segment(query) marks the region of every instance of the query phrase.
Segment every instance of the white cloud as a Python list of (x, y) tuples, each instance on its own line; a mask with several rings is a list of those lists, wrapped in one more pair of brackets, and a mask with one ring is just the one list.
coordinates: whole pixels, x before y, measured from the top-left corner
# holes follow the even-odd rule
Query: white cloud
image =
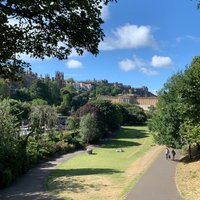
[(166, 57), (154, 55), (152, 58), (151, 65), (154, 67), (165, 67), (173, 65), (173, 62), (170, 57)]
[(134, 62), (133, 61), (129, 59), (126, 59), (119, 62), (119, 64), (120, 68), (124, 71), (127, 72), (135, 69), (136, 68)]
[(159, 73), (155, 70), (152, 70), (146, 67), (147, 63), (141, 59), (139, 58), (135, 55), (134, 54), (133, 59), (125, 59), (121, 61), (118, 63), (120, 68), (121, 69), (126, 72), (132, 71), (135, 70), (141, 71), (143, 73), (147, 75), (156, 75)]
[(79, 61), (73, 59), (69, 59), (71, 60), (67, 61), (67, 68), (72, 69), (82, 68), (83, 66), (83, 64)]
[(145, 74), (148, 75), (158, 75), (159, 74), (156, 70), (152, 70), (145, 67), (141, 67), (140, 70), (141, 71)]
[(119, 62), (119, 66), (122, 70), (126, 72), (130, 71), (135, 70), (144, 66), (145, 65), (144, 61), (138, 58), (134, 55), (133, 59), (132, 60), (128, 59), (125, 59)]
[(126, 49), (136, 48), (143, 47), (147, 47), (147, 46), (151, 47), (155, 46), (155, 40), (152, 34), (152, 31), (150, 26), (140, 26), (128, 24), (129, 25), (127, 25), (117, 28), (117, 30), (113, 32), (113, 37), (107, 37), (100, 45), (100, 49), (103, 50)]

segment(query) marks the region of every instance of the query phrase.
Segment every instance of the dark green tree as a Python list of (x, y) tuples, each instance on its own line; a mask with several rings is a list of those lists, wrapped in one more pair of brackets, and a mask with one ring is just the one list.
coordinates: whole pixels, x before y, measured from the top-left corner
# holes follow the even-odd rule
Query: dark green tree
[(200, 119), (199, 115), (200, 107), (199, 95), (200, 95), (199, 89), (200, 85), (200, 57), (195, 57), (192, 62), (191, 65), (186, 68), (184, 72), (180, 72), (172, 76), (164, 86), (164, 88), (160, 91), (159, 98), (155, 114), (149, 124), (149, 129), (155, 132), (155, 138), (158, 143), (163, 144), (174, 147), (181, 147), (188, 144), (190, 157), (191, 157), (191, 144), (197, 143), (199, 148), (200, 137), (199, 139), (200, 128), (199, 130)]
[(46, 100), (48, 101), (49, 99), (50, 93), (49, 95), (49, 90), (48, 86), (44, 81), (40, 79), (36, 79), (33, 83), (30, 89), (31, 93), (32, 99), (37, 99), (37, 98), (41, 99)]
[(171, 77), (165, 84), (163, 89), (159, 92), (159, 97), (158, 95), (159, 100), (157, 104), (156, 112), (154, 114), (151, 121), (150, 120), (149, 126), (150, 130), (154, 131), (155, 133), (154, 137), (159, 144), (164, 144), (168, 146), (174, 147), (178, 147), (182, 146), (182, 142), (181, 129), (184, 121), (183, 117), (184, 107), (180, 93), (182, 89), (183, 85), (183, 74), (180, 72)]
[(104, 132), (105, 136), (109, 133), (110, 133), (116, 130), (120, 127), (120, 125), (122, 122), (122, 114), (120, 109), (117, 105), (113, 104), (109, 101), (105, 100), (99, 100), (101, 99), (90, 102), (90, 103), (95, 106), (99, 109), (102, 117), (102, 129), (100, 129)]
[(99, 132), (97, 120), (94, 115), (93, 115), (89, 113), (88, 114), (81, 117), (80, 126), (80, 135), (83, 143), (89, 144), (92, 143), (97, 142), (101, 137), (100, 130)]
[(0, 105), (0, 161), (1, 159), (0, 166), (0, 188), (2, 188), (6, 186), (12, 181), (19, 175), (23, 172), (24, 159), (24, 155), (21, 143), (22, 139), (20, 136), (19, 128), (19, 124), (17, 119), (18, 118), (10, 114), (10, 111), (8, 107), (4, 107), (1, 103)]
[(58, 84), (54, 81), (49, 81), (48, 83), (49, 97), (49, 101), (48, 101), (51, 105), (55, 104), (53, 105), (59, 105), (61, 102), (61, 94)]
[(0, 106), (8, 110), (11, 115), (16, 117), (17, 121), (19, 124), (20, 126), (25, 120), (27, 123), (27, 120), (29, 116), (31, 108), (30, 109), (30, 104), (25, 102), (23, 102), (13, 99), (4, 99), (4, 100), (0, 102)]
[[(1, 32), (0, 43), (0, 75), (6, 78), (14, 78), (14, 75), (20, 74), (22, 68), (23, 68), (27, 65), (19, 58), (15, 55), (22, 53), (26, 53), (37, 58), (43, 58), (46, 56), (50, 57), (52, 56), (61, 59), (66, 59), (71, 52), (73, 47), (81, 55), (85, 49), (95, 55), (98, 53), (98, 46), (100, 41), (105, 37), (101, 26), (103, 22), (101, 16), (102, 6), (103, 4), (107, 5), (111, 0), (90, 0), (78, 1), (70, 0), (66, 1), (62, 0), (58, 1), (36, 0), (29, 1), (25, 0), (13, 1), (15, 0), (0, 0), (0, 28)], [(17, 21), (15, 24), (9, 23), (9, 19), (13, 19)]]
[(10, 97), (10, 90), (9, 85), (5, 80), (1, 79), (0, 80), (0, 99), (2, 99)]
[(32, 100), (31, 93), (30, 89), (23, 87), (17, 90), (16, 91), (14, 95), (13, 94), (13, 98), (18, 100), (25, 101), (31, 101)]
[(123, 116), (123, 120), (122, 124), (125, 125), (144, 125), (147, 119), (147, 117), (143, 109), (140, 107), (136, 105), (128, 103), (122, 103), (117, 106), (120, 106), (121, 112)]
[(88, 102), (89, 98), (89, 93), (87, 92), (81, 92), (72, 98), (72, 102), (71, 102), (73, 110), (75, 111), (80, 107), (84, 105)]
[(57, 122), (57, 115), (54, 109), (51, 107), (47, 105), (35, 105), (31, 107), (30, 120), (31, 134), (41, 134), (45, 132), (47, 130), (54, 128)]

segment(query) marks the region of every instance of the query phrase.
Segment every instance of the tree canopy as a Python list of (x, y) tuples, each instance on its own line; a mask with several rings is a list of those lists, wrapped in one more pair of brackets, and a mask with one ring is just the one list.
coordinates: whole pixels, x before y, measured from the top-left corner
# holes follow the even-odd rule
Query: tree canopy
[(88, 143), (93, 142), (97, 141), (101, 138), (102, 134), (100, 132), (98, 128), (98, 124), (97, 120), (93, 114), (88, 113), (88, 114), (81, 117), (80, 126), (80, 135), (82, 139), (83, 142), (87, 144), (90, 144)]
[(197, 143), (199, 146), (200, 140), (199, 134), (200, 132), (200, 116), (199, 118), (200, 104), (199, 96), (200, 94), (199, 90), (200, 84), (200, 57), (195, 57), (192, 62), (191, 65), (186, 68), (184, 72), (179, 72), (171, 77), (164, 86), (164, 88), (160, 91), (158, 104), (157, 105), (157, 109), (149, 125), (149, 127), (152, 131), (156, 132), (155, 137), (156, 141), (161, 144), (165, 144), (168, 146), (176, 147), (180, 147), (185, 145), (189, 145), (189, 148), (193, 143)]
[(98, 54), (98, 46), (100, 41), (104, 39), (104, 34), (101, 25), (104, 21), (101, 17), (102, 7), (112, 1), (117, 1), (115, 0), (84, 0), (80, 1), (72, 0), (59, 0), (54, 1), (42, 0), (0, 0), (0, 31), (1, 35), (0, 40), (0, 74), (5, 78), (13, 78), (18, 76), (27, 65), (20, 57), (20, 53), (26, 53), (33, 57), (43, 59), (46, 57), (56, 57), (59, 59), (65, 59), (71, 54), (73, 47), (78, 54), (82, 54), (84, 50), (88, 51), (95, 55)]

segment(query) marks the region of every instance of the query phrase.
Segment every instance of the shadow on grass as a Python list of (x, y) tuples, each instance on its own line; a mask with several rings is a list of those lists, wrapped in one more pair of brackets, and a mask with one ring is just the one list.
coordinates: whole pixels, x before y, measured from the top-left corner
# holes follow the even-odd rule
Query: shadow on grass
[(132, 128), (125, 127), (121, 129), (119, 133), (119, 134), (116, 135), (116, 138), (130, 139), (143, 138), (148, 137), (148, 135), (147, 131), (143, 130), (144, 131), (140, 130), (139, 130)]
[(122, 173), (122, 171), (111, 169), (104, 168), (106, 169), (98, 168), (80, 168), (76, 169), (67, 169), (65, 170), (57, 169), (54, 171), (53, 169), (52, 176), (60, 177), (62, 176), (71, 177), (76, 176), (93, 175), (103, 174), (106, 175), (104, 174), (110, 175), (116, 173)]
[(141, 145), (140, 143), (136, 142), (122, 140), (112, 139), (112, 140), (108, 142), (108, 143), (101, 146), (101, 148), (124, 148), (132, 146), (137, 146)]
[(200, 154), (198, 155), (196, 155), (191, 158), (189, 158), (189, 155), (186, 156), (179, 160), (179, 162), (182, 162), (186, 164), (189, 163), (196, 162), (200, 160)]
[(45, 194), (37, 192), (35, 193), (27, 193), (22, 191), (20, 192), (15, 192), (15, 194), (11, 195), (9, 195), (6, 197), (5, 198), (0, 195), (0, 199), (3, 200), (65, 200), (62, 198), (60, 198), (56, 196), (49, 194)]
[(56, 193), (59, 193), (64, 191), (67, 192), (80, 193), (88, 191), (88, 189), (96, 190), (97, 191), (107, 186), (106, 183), (102, 182), (98, 182), (94, 184), (93, 181), (96, 178), (89, 177), (89, 180), (81, 176), (88, 175), (108, 175), (116, 173), (122, 173), (122, 171), (115, 170), (106, 168), (105, 169), (99, 168), (84, 168), (82, 169), (80, 168), (78, 169), (61, 170), (57, 169), (49, 178), (48, 183), (48, 188)]
[(116, 133), (113, 138), (112, 138), (105, 143), (104, 143), (99, 147), (104, 148), (124, 148), (134, 146), (138, 146), (142, 144), (134, 141), (128, 141), (125, 139), (138, 139), (148, 137), (148, 135), (147, 131), (144, 130), (144, 131), (131, 128), (125, 127), (124, 127)]

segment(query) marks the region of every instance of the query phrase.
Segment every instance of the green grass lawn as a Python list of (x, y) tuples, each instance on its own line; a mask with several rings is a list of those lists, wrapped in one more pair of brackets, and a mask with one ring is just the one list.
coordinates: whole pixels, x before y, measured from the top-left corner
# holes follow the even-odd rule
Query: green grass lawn
[[(128, 173), (131, 169), (131, 167), (137, 159), (143, 156), (150, 148), (152, 144), (152, 138), (149, 134), (146, 127), (123, 127), (115, 137), (100, 147), (95, 149), (92, 155), (85, 153), (76, 156), (60, 165), (48, 178), (47, 185), (48, 190), (65, 199), (82, 199), (80, 200), (89, 199), (115, 199), (113, 200), (121, 199), (128, 190), (134, 181), (138, 179), (139, 174), (135, 177), (129, 177)], [(123, 148), (123, 152), (116, 152), (116, 150)]]

